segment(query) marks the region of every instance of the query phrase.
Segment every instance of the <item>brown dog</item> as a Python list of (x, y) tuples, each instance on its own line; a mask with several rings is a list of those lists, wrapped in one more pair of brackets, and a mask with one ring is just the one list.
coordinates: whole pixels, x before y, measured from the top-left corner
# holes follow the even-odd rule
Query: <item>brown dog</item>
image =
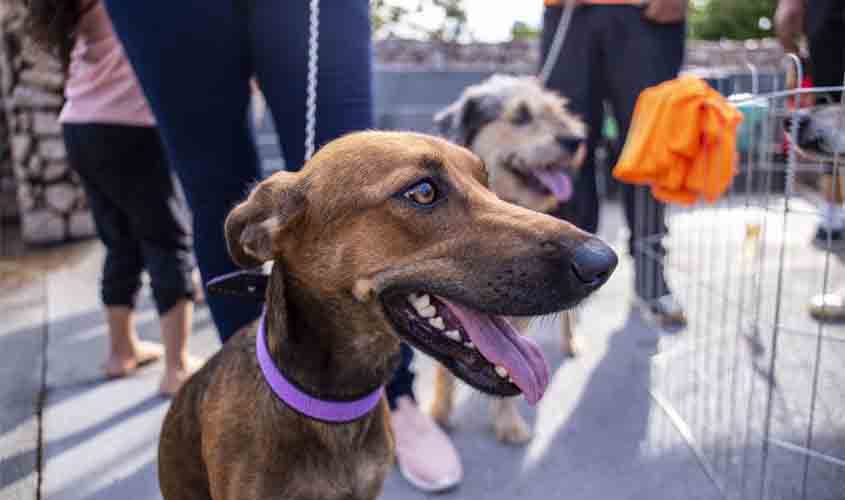
[[(514, 333), (499, 315), (534, 315), (550, 313), (573, 306), (604, 283), (616, 265), (615, 253), (599, 240), (559, 220), (502, 201), (487, 189), (487, 173), (482, 162), (468, 151), (440, 139), (416, 134), (368, 132), (349, 135), (322, 148), (300, 173), (278, 173), (259, 184), (226, 220), (226, 236), (234, 261), (245, 268), (273, 260), (264, 321), (267, 349), (274, 364), (299, 388), (319, 399), (339, 401), (367, 394), (388, 381), (398, 362), (400, 338), (433, 356), (469, 384), (485, 392), (503, 396), (523, 392), (532, 400), (540, 399), (549, 375), (537, 348)], [(386, 402), (357, 420), (331, 425), (301, 415), (279, 399), (269, 387), (256, 360), (256, 336), (254, 330), (237, 334), (177, 394), (164, 422), (159, 449), (159, 478), (165, 500), (224, 499), (375, 499), (393, 458)], [(419, 301), (424, 293), (430, 301), (423, 316), (408, 300)], [(461, 341), (456, 343), (446, 331), (458, 331)]]
[[(543, 87), (536, 78), (495, 75), (484, 82), (468, 87), (456, 101), (435, 116), (435, 122), (440, 132), (456, 143), (468, 148), (483, 159), (490, 174), (491, 189), (501, 198), (529, 209), (549, 213), (572, 197), (575, 179), (586, 155), (586, 125), (566, 109), (566, 100)], [(492, 422), (495, 434), (500, 441), (513, 444), (523, 443), (532, 437), (529, 428), (519, 413), (513, 401), (497, 399), (491, 403)], [(454, 397), (454, 378), (440, 366), (437, 371), (434, 398), (431, 410), (433, 417), (443, 425), (448, 425)], [(563, 313), (561, 317), (561, 346), (565, 355), (575, 356), (578, 350), (574, 334), (575, 310)], [(512, 320), (520, 332), (527, 331), (530, 321), (524, 317)]]

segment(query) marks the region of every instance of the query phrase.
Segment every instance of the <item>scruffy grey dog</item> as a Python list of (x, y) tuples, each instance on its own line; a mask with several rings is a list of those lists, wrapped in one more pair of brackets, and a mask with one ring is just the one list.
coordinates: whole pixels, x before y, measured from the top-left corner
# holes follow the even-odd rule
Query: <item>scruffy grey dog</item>
[(567, 110), (565, 99), (551, 91), (544, 89), (536, 78), (495, 75), (482, 83), (468, 87), (456, 101), (435, 116), (435, 122), (440, 132), (453, 141), (470, 149), (484, 160), (491, 175), (491, 188), (503, 199), (538, 211), (549, 212), (572, 196), (573, 181), (586, 155), (586, 126), (580, 119)]
[[(484, 160), (490, 176), (490, 187), (501, 199), (547, 214), (572, 197), (575, 179), (586, 155), (587, 126), (566, 108), (566, 99), (544, 88), (536, 78), (495, 75), (481, 83), (466, 88), (459, 98), (435, 116), (434, 121), (441, 134), (472, 151)], [(524, 443), (530, 439), (532, 433), (511, 399), (493, 399), (491, 406), (491, 414), (494, 431), (500, 441), (512, 444)], [(454, 376), (438, 366), (431, 415), (442, 425), (448, 425), (454, 394)], [(566, 355), (575, 356), (577, 349), (573, 332), (574, 312), (565, 312), (561, 319), (562, 349)], [(512, 322), (522, 334), (528, 329), (530, 318), (511, 318)]]

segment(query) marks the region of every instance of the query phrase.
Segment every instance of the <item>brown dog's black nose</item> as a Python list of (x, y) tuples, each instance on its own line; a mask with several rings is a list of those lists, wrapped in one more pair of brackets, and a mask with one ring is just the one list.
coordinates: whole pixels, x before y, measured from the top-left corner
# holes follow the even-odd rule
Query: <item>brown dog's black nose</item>
[(590, 238), (577, 247), (572, 255), (571, 266), (573, 273), (583, 284), (592, 289), (597, 288), (605, 283), (617, 266), (618, 258), (615, 252), (607, 245), (597, 238)]
[(556, 139), (561, 148), (568, 153), (574, 155), (577, 151), (579, 147), (583, 144), (584, 140), (581, 138), (569, 136), (557, 136)]

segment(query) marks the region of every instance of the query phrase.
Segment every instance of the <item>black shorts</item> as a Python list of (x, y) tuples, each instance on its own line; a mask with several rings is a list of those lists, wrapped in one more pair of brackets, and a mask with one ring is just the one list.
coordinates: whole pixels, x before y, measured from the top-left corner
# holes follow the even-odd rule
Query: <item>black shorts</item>
[[(814, 0), (807, 2), (804, 28), (809, 43), (810, 59), (809, 73), (815, 86), (825, 87), (842, 86), (845, 79), (845, 0)], [(839, 93), (834, 93), (831, 98), (839, 100)]]
[(105, 305), (133, 307), (141, 284), (141, 273), (145, 268), (149, 274), (158, 313), (166, 313), (180, 300), (193, 297), (192, 272), (195, 266), (189, 210), (180, 186), (170, 169), (157, 130), (153, 127), (98, 124), (64, 124), (63, 131), (70, 165), (80, 176), (89, 201), (98, 233), (107, 250), (102, 279), (102, 298)]

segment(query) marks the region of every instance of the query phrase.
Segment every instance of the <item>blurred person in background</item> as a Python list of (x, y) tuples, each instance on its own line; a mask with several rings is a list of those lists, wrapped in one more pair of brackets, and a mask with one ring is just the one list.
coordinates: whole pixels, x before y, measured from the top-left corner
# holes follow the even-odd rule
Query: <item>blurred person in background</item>
[[(576, 4), (566, 37), (546, 85), (568, 99), (570, 109), (584, 118), (589, 128), (587, 157), (576, 182), (575, 195), (560, 211), (560, 216), (593, 233), (598, 229), (600, 208), (596, 180), (595, 150), (602, 131), (605, 100), (609, 101), (622, 138), (627, 136), (636, 100), (644, 89), (676, 77), (684, 60), (687, 0), (545, 0), (541, 47), (541, 62), (547, 59), (566, 3), (572, 1)], [(664, 275), (665, 250), (661, 240), (666, 231), (664, 205), (655, 200), (646, 186), (622, 185), (624, 210), (629, 230), (629, 251), (634, 260), (636, 303), (645, 316), (662, 327), (678, 328), (686, 325), (686, 314), (670, 290)]]
[[(812, 76), (811, 85), (819, 87), (841, 87), (845, 81), (845, 0), (779, 0), (775, 16), (775, 25), (778, 38), (787, 53), (802, 55), (801, 44), (802, 35), (806, 40), (807, 53), (805, 73)], [(845, 250), (845, 214), (842, 172), (837, 175), (828, 172), (821, 176), (819, 187), (824, 200), (817, 229), (814, 238), (814, 244), (823, 249), (834, 251), (841, 259)], [(812, 316), (820, 320), (845, 320), (845, 291), (841, 290), (833, 293), (817, 295), (810, 300), (809, 309)], [(815, 94), (814, 104), (821, 105), (841, 102), (841, 92), (836, 91), (823, 94)]]
[[(103, 5), (98, 1), (74, 0), (57, 9), (55, 2), (31, 2), (31, 21), (34, 36), (68, 65), (68, 76), (65, 87), (66, 101), (60, 116), (70, 166), (78, 173), (84, 187), (99, 236), (107, 249), (100, 288), (102, 300), (105, 305), (110, 343), (109, 353), (103, 368), (108, 377), (128, 376), (140, 366), (164, 357), (165, 369), (160, 385), (162, 395), (173, 396), (201, 362), (187, 354), (187, 341), (191, 327), (194, 297), (192, 239), (187, 205), (178, 183), (170, 171), (154, 120), (129, 64), (114, 33)], [(138, 340), (133, 314), (144, 268), (149, 273), (164, 345)]]
[[(823, 87), (841, 87), (845, 81), (845, 0), (779, 0), (775, 17), (777, 35), (786, 53), (802, 55), (800, 44), (802, 34), (806, 39), (808, 51), (806, 62), (805, 73), (812, 76), (812, 86)], [(825, 200), (818, 228), (815, 234), (815, 243), (825, 248), (829, 243), (835, 247), (841, 247), (845, 241), (845, 208), (843, 208), (843, 189), (841, 179), (834, 179), (833, 175), (827, 174), (822, 176), (820, 187)], [(841, 96), (841, 92), (832, 92), (825, 95), (817, 95), (814, 100), (819, 105), (837, 103)]]

